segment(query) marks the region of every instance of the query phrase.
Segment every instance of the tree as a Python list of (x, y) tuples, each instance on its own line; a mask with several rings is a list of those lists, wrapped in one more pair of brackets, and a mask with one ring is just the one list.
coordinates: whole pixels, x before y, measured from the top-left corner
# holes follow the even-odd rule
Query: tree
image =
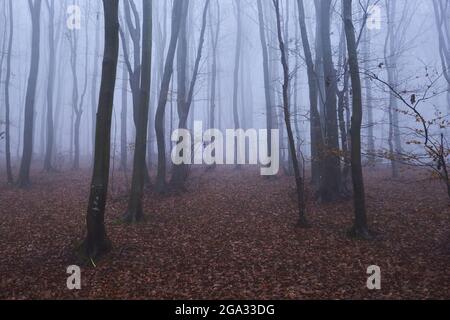
[(7, 180), (10, 185), (14, 182), (13, 177), (11, 165), (11, 155), (10, 122), (10, 90), (11, 68), (11, 61), (13, 41), (14, 33), (13, 23), (14, 16), (13, 9), (12, 0), (9, 0), (9, 36), (8, 45), (7, 62), (7, 66), (5, 82), (5, 144), (6, 142), (5, 150), (6, 162)]
[(338, 126), (337, 124), (336, 73), (333, 61), (331, 42), (330, 38), (331, 34), (330, 22), (331, 18), (331, 0), (319, 0), (320, 4), (319, 17), (321, 46), (323, 58), (323, 72), (325, 92), (324, 113), (324, 146), (323, 155), (324, 159), (322, 171), (323, 179), (325, 179), (325, 184), (321, 196), (321, 200), (325, 202), (331, 202), (340, 198), (341, 186), (341, 172), (339, 140)]
[[(267, 41), (264, 28), (265, 28), (262, 0), (257, 0), (258, 13), (259, 25), (259, 31), (262, 51), (263, 61), (264, 85), (265, 102), (266, 116), (266, 122), (267, 130), (272, 130), (273, 124), (272, 104), (272, 100), (270, 86), (269, 59)], [(267, 136), (267, 148), (269, 157), (272, 153), (272, 145), (271, 136), (269, 133)]]
[[(202, 24), (196, 59), (192, 76), (187, 94), (183, 90), (182, 95), (178, 95), (180, 100), (178, 105), (179, 119), (179, 129), (187, 129), (187, 121), (194, 95), (195, 85), (197, 81), (205, 38), (207, 16), (210, 0), (206, 0), (203, 11), (202, 20)], [(172, 179), (172, 186), (179, 189), (184, 189), (184, 182), (187, 176), (187, 169), (186, 164), (174, 166), (174, 169)], [(180, 41), (180, 43), (179, 52), (185, 56), (186, 51), (180, 50), (185, 45), (180, 45), (185, 41)], [(181, 76), (179, 79), (181, 87), (183, 86), (181, 82), (185, 81), (185, 77)], [(180, 86), (178, 90), (180, 93)], [(181, 141), (177, 142), (181, 144)]]
[(172, 15), (172, 26), (170, 42), (165, 64), (164, 72), (162, 80), (159, 98), (155, 119), (155, 127), (158, 149), (158, 166), (156, 186), (156, 190), (159, 192), (165, 192), (167, 187), (166, 176), (166, 151), (164, 131), (165, 110), (167, 102), (170, 83), (173, 72), (173, 65), (178, 38), (183, 12), (183, 0), (174, 0)]
[(146, 156), (148, 117), (150, 98), (151, 78), (152, 66), (151, 68), (152, 56), (152, 0), (142, 0), (143, 10), (143, 34), (142, 57), (142, 64), (140, 96), (139, 100), (138, 121), (136, 131), (135, 150), (131, 192), (128, 205), (128, 209), (125, 215), (125, 221), (132, 223), (139, 221), (143, 218), (142, 197), (144, 186), (144, 181), (146, 166), (145, 160)]
[(54, 136), (53, 106), (54, 102), (54, 89), (56, 66), (53, 62), (56, 61), (55, 26), (54, 28), (55, 5), (54, 0), (46, 0), (46, 5), (48, 10), (49, 16), (49, 25), (48, 29), (49, 35), (49, 70), (48, 75), (47, 98), (47, 116), (46, 120), (47, 124), (46, 137), (46, 147), (44, 165), (44, 171), (50, 172), (54, 170), (52, 163), (53, 156)]
[(310, 107), (310, 128), (311, 150), (312, 165), (311, 166), (314, 186), (319, 190), (319, 194), (322, 194), (325, 181), (322, 177), (322, 154), (324, 150), (324, 144), (322, 132), (322, 128), (320, 116), (318, 108), (318, 80), (310, 45), (306, 24), (306, 20), (303, 0), (297, 0), (298, 5), (300, 30), (307, 71)]
[(448, 18), (450, 15), (450, 5), (448, 1), (444, 0), (433, 0), (433, 4), (435, 15), (435, 19), (439, 37), (439, 52), (444, 76), (446, 80), (448, 85), (447, 96), (447, 110), (450, 114), (450, 23), (448, 22)]
[(111, 245), (106, 233), (104, 219), (107, 196), (109, 178), (110, 160), (110, 149), (111, 127), (118, 57), (119, 47), (119, 41), (118, 0), (103, 0), (104, 13), (105, 17), (105, 43), (101, 83), (96, 124), (96, 142), (93, 173), (92, 179), (86, 219), (87, 225), (87, 235), (82, 247), (84, 254), (89, 258), (94, 259), (99, 257), (109, 250)]
[(365, 192), (361, 154), (361, 130), (363, 114), (362, 107), (362, 92), (358, 57), (352, 11), (352, 0), (343, 0), (343, 15), (347, 45), (349, 64), (353, 95), (352, 96), (353, 104), (352, 102), (353, 109), (351, 123), (351, 166), (354, 195), (354, 204), (355, 216), (354, 225), (351, 234), (359, 238), (370, 239), (370, 234), (367, 225), (365, 198)]
[(29, 186), (30, 182), (30, 172), (33, 150), (33, 138), (34, 114), (36, 91), (37, 80), (39, 69), (40, 45), (40, 15), (42, 0), (29, 0), (28, 3), (31, 16), (32, 28), (31, 58), (25, 105), (25, 115), (23, 141), (23, 151), (18, 180), (17, 185), (22, 188)]
[[(125, 61), (129, 75), (130, 87), (131, 87), (133, 104), (133, 117), (136, 130), (137, 130), (139, 120), (138, 117), (140, 107), (141, 83), (141, 71), (142, 67), (141, 62), (141, 25), (138, 10), (134, 1), (135, 0), (128, 0), (124, 2), (125, 12), (125, 18), (127, 26), (127, 30), (129, 31), (133, 45), (133, 65), (131, 64), (131, 60), (127, 45), (128, 43), (127, 38), (122, 28), (119, 30), (122, 43)], [(150, 183), (150, 179), (147, 167), (145, 163), (145, 169), (143, 172), (146, 183)], [(133, 15), (130, 14), (132, 10)], [(134, 17), (134, 23), (132, 22)]]
[[(240, 124), (238, 108), (238, 102), (239, 80), (240, 60), (242, 41), (242, 27), (241, 4), (241, 0), (235, 0), (236, 11), (237, 21), (236, 42), (235, 49), (234, 68), (233, 77), (233, 113), (234, 125), (235, 129), (240, 129)], [(237, 163), (236, 158), (237, 160), (237, 138), (235, 138), (235, 148), (234, 152), (235, 158), (235, 163)]]
[(209, 118), (210, 116), (210, 121), (209, 125), (210, 129), (214, 129), (216, 125), (215, 122), (216, 114), (216, 110), (217, 72), (217, 54), (218, 46), (220, 31), (220, 21), (221, 17), (220, 10), (220, 5), (218, 0), (215, 1), (217, 11), (216, 14), (216, 23), (214, 29), (212, 10), (210, 10), (210, 21), (211, 25), (210, 30), (210, 34), (212, 50), (211, 80), (210, 97), (210, 111)]
[(289, 104), (289, 91), (290, 75), (286, 55), (287, 52), (283, 38), (281, 25), (281, 21), (279, 0), (272, 0), (275, 8), (277, 24), (277, 32), (279, 44), (279, 48), (281, 55), (281, 62), (283, 70), (283, 103), (284, 119), (287, 131), (289, 146), (296, 184), (299, 219), (299, 226), (306, 227), (308, 224), (305, 216), (306, 212), (305, 194), (304, 181), (301, 172), (296, 150), (296, 145), (292, 129), (290, 109)]

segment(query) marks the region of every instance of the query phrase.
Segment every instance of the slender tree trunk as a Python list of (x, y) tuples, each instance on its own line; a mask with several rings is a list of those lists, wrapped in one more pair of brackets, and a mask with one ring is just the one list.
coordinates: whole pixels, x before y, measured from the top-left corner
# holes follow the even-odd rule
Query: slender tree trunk
[[(207, 16), (210, 0), (206, 0), (203, 12), (202, 24), (200, 36), (192, 78), (190, 82), (189, 90), (186, 96), (186, 92), (182, 89), (182, 96), (179, 96), (179, 100), (178, 109), (180, 121), (179, 125), (179, 129), (187, 129), (187, 122), (194, 95), (195, 85), (197, 80), (205, 38)], [(173, 187), (180, 189), (184, 189), (184, 182), (187, 177), (187, 168), (186, 164), (174, 166), (173, 174), (171, 183)], [(179, 86), (183, 87), (186, 79), (180, 73), (179, 82)], [(184, 40), (180, 39), (179, 46), (179, 50), (184, 47)], [(182, 64), (178, 67), (183, 67), (183, 62), (181, 59)], [(186, 5), (185, 12), (187, 12), (187, 3)], [(180, 53), (185, 52), (181, 49)], [(184, 29), (181, 27), (180, 32)]]
[[(367, 140), (368, 150), (368, 158), (369, 162), (373, 164), (376, 160), (375, 155), (375, 147), (374, 124), (373, 104), (372, 86), (371, 81), (369, 77), (365, 77), (366, 97), (367, 122), (368, 130), (367, 134), (368, 134)], [(370, 49), (370, 33), (366, 27), (365, 34), (365, 38), (363, 50), (364, 54), (364, 67), (367, 71), (369, 69)]]
[(5, 141), (6, 145), (5, 150), (6, 160), (6, 164), (7, 180), (9, 184), (13, 184), (14, 180), (11, 165), (11, 150), (10, 127), (10, 90), (11, 68), (11, 61), (12, 51), (14, 32), (14, 14), (13, 9), (12, 0), (9, 0), (9, 36), (8, 45), (7, 62), (7, 66), (5, 82)]
[(99, 63), (98, 63), (100, 52), (99, 54), (100, 38), (100, 8), (97, 8), (98, 12), (96, 14), (96, 20), (95, 43), (94, 61), (93, 72), (93, 77), (91, 91), (91, 105), (92, 127), (92, 146), (93, 150), (91, 151), (93, 156), (95, 152), (95, 137), (96, 117), (98, 102), (98, 72), (99, 74), (98, 67)]
[(289, 89), (290, 75), (286, 55), (286, 49), (283, 38), (282, 33), (280, 11), (279, 0), (273, 0), (276, 14), (279, 47), (281, 54), (281, 62), (283, 69), (283, 101), (284, 119), (287, 131), (292, 164), (296, 183), (299, 219), (299, 226), (306, 227), (308, 224), (306, 218), (305, 194), (303, 177), (300, 171), (299, 161), (298, 161), (294, 136), (291, 123), (291, 119), (289, 103)]
[(148, 116), (150, 100), (151, 77), (152, 45), (152, 0), (142, 0), (144, 14), (143, 19), (143, 35), (142, 58), (141, 87), (140, 91), (141, 95), (139, 100), (140, 104), (139, 109), (138, 125), (136, 129), (136, 135), (134, 161), (131, 191), (128, 206), (128, 210), (125, 215), (125, 221), (132, 223), (141, 221), (144, 215), (143, 211), (142, 200), (144, 185), (144, 179), (146, 167), (145, 159), (146, 157), (146, 139), (148, 123)]
[(54, 20), (55, 10), (55, 5), (53, 0), (46, 0), (49, 16), (50, 23), (49, 24), (49, 71), (48, 76), (47, 99), (47, 116), (46, 123), (47, 121), (46, 140), (46, 147), (44, 165), (44, 171), (50, 172), (54, 170), (52, 163), (53, 156), (54, 136), (53, 110), (54, 94), (55, 68), (56, 55), (55, 38)]
[[(240, 124), (238, 108), (238, 100), (239, 80), (240, 60), (242, 40), (242, 27), (241, 4), (241, 0), (235, 0), (237, 21), (237, 27), (236, 40), (235, 51), (233, 81), (233, 113), (234, 125), (235, 129), (240, 129)], [(237, 164), (237, 138), (235, 138), (235, 144), (234, 142), (235, 148), (234, 152), (235, 160), (235, 164)]]
[[(269, 60), (268, 49), (265, 31), (265, 26), (262, 2), (262, 0), (257, 0), (258, 11), (260, 39), (261, 43), (263, 60), (264, 86), (265, 101), (266, 113), (266, 126), (269, 133), (273, 126), (272, 101), (271, 92), (270, 88), (271, 86), (270, 80), (269, 65)], [(271, 156), (272, 152), (272, 147), (271, 134), (267, 134), (267, 145), (268, 155)]]
[(326, 188), (321, 196), (321, 200), (325, 202), (330, 202), (334, 201), (340, 197), (341, 181), (341, 169), (339, 151), (339, 138), (337, 118), (336, 97), (336, 72), (333, 63), (331, 41), (330, 37), (331, 33), (330, 21), (331, 19), (331, 0), (321, 0), (320, 16), (319, 20), (321, 24), (321, 38), (322, 42), (325, 89), (325, 105), (324, 109), (325, 127), (325, 154), (323, 175), (326, 182), (325, 184)]
[(325, 181), (322, 176), (323, 166), (322, 164), (323, 160), (324, 142), (323, 140), (321, 120), (318, 108), (318, 80), (312, 55), (306, 25), (306, 20), (303, 0), (297, 0), (299, 15), (299, 22), (301, 35), (307, 70), (308, 85), (309, 91), (311, 126), (310, 127), (311, 151), (312, 165), (311, 163), (312, 170), (313, 182), (320, 195), (321, 193), (322, 195)]
[(31, 56), (30, 71), (26, 96), (25, 109), (24, 135), (23, 138), (23, 151), (18, 181), (18, 186), (23, 188), (28, 186), (30, 183), (30, 172), (33, 150), (33, 135), (34, 115), (36, 92), (37, 79), (39, 70), (40, 44), (40, 15), (42, 0), (34, 0), (34, 2), (30, 0), (29, 5), (32, 23), (32, 33)]
[(348, 52), (350, 73), (353, 92), (353, 110), (351, 122), (351, 161), (354, 195), (355, 219), (352, 234), (355, 236), (367, 239), (370, 235), (367, 226), (364, 180), (363, 176), (361, 150), (361, 128), (363, 116), (361, 83), (355, 34), (352, 13), (352, 0), (343, 0), (343, 12)]
[(122, 73), (122, 96), (121, 119), (120, 123), (121, 125), (121, 139), (120, 137), (121, 145), (121, 153), (120, 170), (126, 172), (128, 167), (128, 156), (127, 133), (127, 126), (128, 94), (128, 73), (125, 66)]
[(105, 45), (102, 74), (96, 126), (96, 143), (94, 161), (94, 165), (87, 215), (87, 236), (83, 247), (85, 256), (94, 259), (102, 255), (109, 250), (111, 244), (107, 237), (105, 228), (104, 219), (107, 196), (109, 178), (110, 160), (110, 151), (111, 127), (117, 67), (119, 48), (119, 37), (118, 32), (119, 28), (118, 13), (119, 0), (103, 0), (104, 13), (105, 17)]
[(183, 0), (174, 0), (172, 15), (172, 24), (171, 37), (168, 51), (165, 64), (164, 72), (162, 80), (160, 94), (155, 119), (155, 127), (158, 149), (158, 166), (156, 186), (156, 190), (161, 193), (166, 191), (167, 186), (166, 177), (166, 152), (164, 128), (165, 113), (170, 83), (173, 72), (173, 65), (180, 27), (183, 11)]

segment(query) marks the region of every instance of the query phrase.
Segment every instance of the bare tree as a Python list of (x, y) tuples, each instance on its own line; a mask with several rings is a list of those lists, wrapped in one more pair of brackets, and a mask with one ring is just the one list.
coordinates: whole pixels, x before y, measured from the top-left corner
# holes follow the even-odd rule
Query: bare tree
[(336, 79), (336, 72), (333, 61), (331, 42), (331, 29), (330, 25), (331, 15), (331, 0), (320, 0), (319, 6), (319, 17), (321, 46), (323, 58), (323, 72), (325, 92), (324, 103), (324, 137), (325, 147), (323, 151), (323, 155), (324, 159), (322, 171), (323, 179), (325, 179), (325, 184), (321, 196), (321, 200), (325, 202), (333, 201), (341, 197), (341, 171), (338, 125), (337, 118)]
[[(268, 47), (267, 42), (265, 31), (264, 13), (263, 11), (262, 0), (257, 0), (258, 13), (259, 25), (259, 31), (262, 50), (263, 62), (264, 84), (264, 89), (266, 109), (266, 122), (267, 130), (272, 130), (273, 125), (272, 102), (271, 92), (270, 88), (271, 84), (270, 82), (269, 63)], [(268, 155), (272, 155), (272, 145), (271, 136), (269, 133), (267, 136), (267, 145)]]
[(54, 0), (46, 0), (46, 5), (48, 10), (49, 16), (49, 25), (48, 29), (49, 35), (49, 68), (48, 75), (47, 98), (47, 116), (46, 120), (47, 124), (46, 137), (46, 148), (44, 164), (44, 171), (50, 172), (54, 170), (52, 163), (53, 156), (54, 136), (53, 106), (54, 102), (54, 87), (56, 67), (54, 61), (56, 61), (55, 27), (55, 5)]
[(144, 170), (146, 170), (145, 160), (146, 156), (148, 117), (150, 99), (152, 50), (152, 1), (146, 0), (142, 0), (143, 9), (144, 13), (143, 18), (143, 35), (142, 56), (141, 89), (139, 101), (140, 105), (138, 119), (138, 125), (136, 129), (135, 151), (131, 191), (130, 197), (128, 205), (128, 209), (125, 215), (125, 221), (132, 223), (138, 222), (143, 218), (142, 197), (144, 186)]
[[(238, 99), (239, 83), (239, 79), (240, 61), (242, 41), (242, 25), (241, 0), (235, 0), (235, 5), (237, 21), (236, 41), (235, 50), (234, 66), (233, 79), (233, 113), (234, 125), (235, 129), (240, 129), (240, 124), (238, 108)], [(235, 143), (235, 148), (234, 152), (235, 156), (235, 159), (237, 159), (237, 143)], [(237, 161), (234, 162), (237, 163)]]
[(30, 183), (30, 172), (33, 149), (33, 136), (34, 114), (36, 91), (37, 80), (39, 69), (40, 47), (40, 16), (42, 0), (29, 0), (28, 3), (31, 16), (32, 28), (31, 58), (25, 105), (25, 116), (23, 142), (23, 151), (21, 163), (18, 180), (18, 186), (23, 188), (28, 186)]
[(359, 238), (368, 239), (372, 238), (367, 226), (364, 180), (363, 176), (361, 150), (361, 129), (363, 116), (362, 99), (362, 93), (359, 64), (358, 60), (357, 45), (355, 34), (355, 29), (353, 23), (352, 4), (352, 0), (342, 0), (343, 10), (343, 15), (347, 45), (349, 64), (353, 95), (353, 101), (352, 105), (353, 109), (351, 121), (351, 167), (353, 184), (355, 217), (354, 224), (351, 234)]
[(83, 253), (92, 260), (102, 255), (110, 249), (111, 244), (107, 237), (105, 228), (104, 219), (107, 196), (109, 178), (110, 160), (110, 149), (111, 127), (115, 87), (119, 49), (119, 39), (118, 0), (103, 0), (104, 13), (105, 17), (105, 47), (104, 51), (102, 76), (96, 125), (96, 142), (93, 173), (86, 219), (87, 223), (87, 235), (82, 247)]
[(450, 12), (450, 4), (448, 0), (433, 0), (433, 3), (435, 15), (435, 19), (437, 27), (439, 38), (439, 52), (444, 76), (446, 80), (448, 85), (447, 96), (447, 111), (450, 115), (450, 24), (449, 20)]
[[(198, 44), (197, 53), (192, 76), (187, 94), (184, 92), (185, 96), (181, 95), (179, 97), (180, 99), (178, 109), (180, 122), (179, 123), (179, 129), (187, 129), (187, 121), (194, 95), (195, 86), (197, 81), (199, 70), (205, 39), (207, 16), (210, 0), (205, 0), (202, 18), (202, 25), (200, 35), (200, 39)], [(178, 189), (184, 189), (184, 182), (187, 176), (187, 169), (186, 164), (174, 166), (172, 178), (172, 186)], [(185, 79), (184, 77), (179, 77), (180, 86)], [(185, 41), (180, 41), (179, 51), (182, 46), (180, 45)], [(179, 92), (180, 88), (178, 88)]]
[(297, 195), (299, 219), (299, 226), (305, 227), (308, 226), (306, 218), (306, 212), (305, 193), (304, 180), (301, 172), (296, 150), (296, 145), (292, 128), (289, 101), (289, 89), (290, 77), (289, 68), (286, 57), (286, 49), (282, 33), (280, 9), (279, 0), (272, 0), (275, 9), (277, 24), (277, 31), (279, 44), (279, 48), (281, 55), (281, 62), (283, 70), (283, 103), (284, 119), (287, 131), (292, 163), (295, 177)]
[(170, 83), (173, 72), (173, 65), (178, 38), (183, 12), (183, 0), (174, 0), (172, 15), (172, 26), (170, 42), (165, 64), (164, 72), (162, 80), (159, 98), (155, 119), (155, 127), (158, 149), (158, 166), (156, 186), (156, 190), (159, 192), (165, 192), (167, 187), (166, 176), (166, 152), (164, 128), (165, 113), (169, 90)]
[(9, 36), (8, 45), (7, 62), (7, 66), (5, 82), (5, 144), (6, 142), (5, 149), (6, 162), (7, 180), (10, 185), (14, 182), (12, 170), (11, 165), (11, 149), (10, 126), (10, 91), (11, 69), (11, 61), (12, 51), (14, 32), (13, 28), (14, 20), (14, 16), (12, 0), (9, 0)]
[(301, 36), (307, 71), (310, 106), (310, 121), (311, 125), (310, 128), (312, 173), (313, 179), (316, 189), (318, 189), (320, 194), (322, 193), (321, 189), (325, 180), (322, 177), (322, 153), (324, 149), (324, 144), (322, 132), (322, 128), (320, 116), (318, 108), (318, 81), (316, 73), (316, 70), (309, 42), (309, 38), (306, 26), (306, 20), (303, 0), (298, 0), (299, 21)]

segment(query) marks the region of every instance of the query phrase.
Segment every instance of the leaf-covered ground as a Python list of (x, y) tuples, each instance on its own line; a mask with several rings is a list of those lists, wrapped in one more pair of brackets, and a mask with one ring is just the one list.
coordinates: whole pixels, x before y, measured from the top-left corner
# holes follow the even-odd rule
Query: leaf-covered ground
[[(157, 196), (148, 191), (145, 198), (147, 222), (136, 226), (127, 226), (117, 222), (126, 207), (126, 179), (117, 174), (114, 178), (114, 191), (108, 205), (106, 217), (108, 234), (114, 245), (112, 252), (93, 266), (82, 266), (82, 291), (69, 291), (66, 287), (66, 267), (77, 262), (72, 251), (83, 237), (89, 173), (34, 174), (32, 188), (24, 191), (0, 185), (0, 299), (50, 298), (217, 299), (409, 299), (450, 299), (450, 209), (441, 184), (419, 180), (421, 176), (406, 171), (402, 180), (393, 181), (388, 178), (388, 172), (371, 170), (367, 175), (368, 211), (371, 228), (378, 233), (378, 239), (370, 242), (350, 240), (346, 235), (352, 221), (352, 202), (348, 201), (327, 206), (315, 204), (310, 197), (307, 215), (313, 227), (307, 230), (295, 228), (296, 214), (292, 178), (263, 179), (256, 170), (218, 169), (214, 171), (198, 169), (193, 172), (188, 185), (188, 192), (178, 196)], [(371, 265), (380, 265), (382, 273), (382, 291), (370, 291), (366, 288), (367, 268)]]

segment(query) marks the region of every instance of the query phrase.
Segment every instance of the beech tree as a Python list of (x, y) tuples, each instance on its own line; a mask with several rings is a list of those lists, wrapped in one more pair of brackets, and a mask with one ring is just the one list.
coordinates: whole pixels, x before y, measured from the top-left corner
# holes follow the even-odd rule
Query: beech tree
[(171, 37), (167, 54), (158, 103), (156, 112), (155, 123), (155, 127), (158, 149), (158, 166), (156, 186), (156, 190), (160, 192), (165, 192), (167, 187), (166, 174), (166, 148), (164, 130), (165, 113), (169, 90), (170, 83), (173, 72), (173, 65), (178, 39), (183, 14), (186, 14), (183, 9), (183, 0), (174, 0), (172, 14), (172, 24)]
[(36, 92), (37, 80), (39, 69), (40, 47), (40, 17), (42, 2), (42, 0), (29, 0), (28, 3), (31, 16), (32, 28), (31, 51), (31, 56), (29, 76), (28, 80), (24, 116), (25, 116), (23, 136), (23, 151), (18, 180), (17, 183), (19, 187), (27, 187), (30, 183), (30, 173), (33, 150), (33, 137), (34, 115)]
[(300, 169), (300, 165), (298, 160), (295, 141), (291, 123), (291, 116), (289, 104), (289, 91), (290, 75), (289, 68), (286, 56), (286, 49), (282, 34), (281, 19), (279, 0), (272, 0), (275, 9), (277, 24), (277, 32), (281, 57), (281, 62), (283, 70), (283, 105), (284, 119), (287, 131), (289, 146), (296, 185), (296, 190), (298, 206), (299, 220), (298, 225), (304, 227), (308, 226), (306, 218), (305, 187), (304, 184), (304, 180)]
[(351, 234), (357, 237), (367, 239), (371, 238), (367, 225), (364, 182), (362, 165), (361, 148), (361, 129), (363, 116), (362, 99), (362, 93), (360, 73), (354, 24), (353, 26), (352, 0), (342, 0), (343, 10), (343, 15), (347, 45), (350, 72), (352, 88), (352, 108), (351, 133), (351, 166), (354, 195), (354, 204), (355, 216), (354, 225)]
[(152, 56), (152, 1), (147, 0), (143, 0), (142, 4), (144, 13), (143, 20), (143, 34), (142, 57), (142, 64), (140, 96), (139, 101), (140, 104), (138, 112), (138, 125), (136, 129), (136, 135), (134, 161), (133, 171), (131, 192), (128, 206), (128, 210), (125, 215), (125, 221), (134, 223), (143, 219), (142, 196), (144, 185), (144, 179), (146, 167), (145, 163), (147, 140), (148, 117), (150, 98), (151, 78), (152, 66), (151, 68)]
[(96, 124), (96, 142), (93, 172), (89, 199), (86, 219), (87, 225), (87, 234), (82, 246), (83, 253), (90, 259), (98, 258), (110, 249), (111, 245), (106, 233), (104, 220), (108, 189), (110, 162), (110, 155), (111, 127), (117, 69), (118, 56), (119, 52), (119, 25), (118, 12), (119, 0), (103, 0), (103, 4), (105, 20), (105, 43), (100, 90)]

